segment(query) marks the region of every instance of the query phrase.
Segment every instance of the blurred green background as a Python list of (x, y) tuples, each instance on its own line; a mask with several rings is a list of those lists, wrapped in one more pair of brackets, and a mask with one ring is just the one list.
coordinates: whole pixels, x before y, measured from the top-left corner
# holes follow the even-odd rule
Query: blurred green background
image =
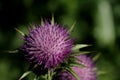
[[(7, 53), (3, 51), (9, 50), (13, 50), (17, 49), (22, 45), (23, 41), (21, 38), (19, 33), (14, 30), (15, 27), (24, 32), (25, 33), (27, 33), (28, 26), (30, 22), (40, 23), (41, 17), (41, 16), (45, 19), (50, 20), (51, 18), (51, 14), (54, 13), (55, 21), (56, 22), (62, 24), (67, 25), (68, 29), (75, 21), (77, 22), (75, 26), (75, 27), (71, 33), (72, 37), (74, 37), (76, 43), (88, 44), (92, 44), (93, 45), (90, 49), (90, 51), (97, 51), (95, 52), (101, 55), (97, 61), (97, 66), (99, 71), (105, 71), (106, 73), (98, 76), (98, 80), (120, 80), (120, 69), (119, 71), (120, 65), (120, 41), (119, 43), (120, 37), (120, 0), (0, 0), (0, 80), (18, 80), (18, 79), (27, 69), (29, 65), (28, 62), (26, 62), (21, 53), (13, 54)], [(29, 77), (25, 79), (23, 80), (33, 80)], [(33, 76), (35, 75), (30, 75)]]

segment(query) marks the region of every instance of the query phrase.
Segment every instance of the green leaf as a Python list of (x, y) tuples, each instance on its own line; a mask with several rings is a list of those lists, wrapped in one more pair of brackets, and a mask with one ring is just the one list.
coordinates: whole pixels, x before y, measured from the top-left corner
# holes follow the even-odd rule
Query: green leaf
[(31, 73), (33, 71), (28, 71), (24, 73), (19, 79), (20, 80), (21, 80)]
[(76, 66), (81, 68), (86, 67), (82, 64), (80, 64), (80, 60), (78, 58), (71, 56), (73, 57), (69, 57), (68, 62), (68, 66), (72, 66), (70, 67)]
[(97, 75), (103, 75), (108, 73), (105, 71), (99, 71), (98, 70)]
[(93, 57), (93, 61), (97, 61), (100, 56), (100, 54), (97, 54), (97, 55)]
[(23, 32), (16, 28), (13, 28), (23, 36), (25, 36), (25, 34)]
[(76, 67), (74, 66), (81, 68), (87, 67), (85, 65), (81, 64), (78, 62), (74, 62), (69, 65), (72, 67)]
[(40, 75), (39, 79), (36, 80), (49, 80), (47, 78), (47, 74), (43, 75)]
[(77, 61), (79, 59), (74, 56), (70, 56), (68, 59), (68, 62), (69, 60), (71, 64), (72, 61)]
[(71, 57), (71, 55), (68, 59), (68, 64), (74, 63), (75, 62), (80, 60), (74, 56)]
[(80, 52), (75, 52), (69, 55), (72, 56), (78, 56), (82, 54), (88, 54), (92, 52), (84, 51), (78, 51)]
[(54, 72), (53, 71), (52, 76), (56, 75), (56, 72)]
[(34, 29), (35, 27), (33, 23), (29, 23), (29, 28), (27, 29)]
[(65, 69), (71, 73), (76, 79), (76, 80), (80, 80), (80, 78), (70, 67), (66, 67), (63, 69)]
[(38, 78), (39, 77), (35, 76), (34, 80), (38, 80)]
[(76, 22), (75, 21), (71, 27), (68, 32), (71, 32), (75, 26)]
[(45, 24), (44, 23), (42, 16), (41, 19), (41, 25)]
[(8, 51), (3, 51), (6, 53), (18, 53), (20, 51), (18, 50), (12, 50)]
[(78, 44), (76, 45), (72, 48), (73, 52), (82, 48), (84, 48), (92, 45), (84, 44)]
[(52, 19), (51, 24), (54, 25), (54, 14), (52, 12)]

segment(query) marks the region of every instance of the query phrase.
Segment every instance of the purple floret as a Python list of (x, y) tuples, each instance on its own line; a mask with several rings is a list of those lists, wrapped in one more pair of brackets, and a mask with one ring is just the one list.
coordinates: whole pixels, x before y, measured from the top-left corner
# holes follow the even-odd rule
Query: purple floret
[(44, 66), (44, 68), (52, 68), (57, 66), (64, 61), (64, 60), (68, 55), (69, 54), (71, 53), (72, 44), (73, 42), (71, 38), (70, 40), (70, 36), (67, 30), (58, 24), (53, 25), (50, 23), (46, 22), (45, 24), (39, 26), (35, 26), (35, 28), (29, 31), (29, 35), (24, 37), (24, 44), (21, 50), (24, 52), (26, 52), (25, 55), (27, 59), (30, 63), (36, 63), (36, 64)]

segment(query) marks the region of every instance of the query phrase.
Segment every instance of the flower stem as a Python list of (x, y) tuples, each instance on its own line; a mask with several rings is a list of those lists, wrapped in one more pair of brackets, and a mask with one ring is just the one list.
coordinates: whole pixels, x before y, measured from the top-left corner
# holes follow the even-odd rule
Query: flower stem
[(49, 69), (48, 71), (48, 80), (52, 80), (51, 75), (51, 71)]

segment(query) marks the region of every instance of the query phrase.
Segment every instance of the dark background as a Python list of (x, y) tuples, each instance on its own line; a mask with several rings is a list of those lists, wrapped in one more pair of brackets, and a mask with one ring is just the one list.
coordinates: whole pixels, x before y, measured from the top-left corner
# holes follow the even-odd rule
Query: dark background
[[(98, 80), (120, 80), (120, 75), (119, 77), (120, 71), (119, 72), (120, 64), (120, 41), (119, 43), (120, 37), (120, 1), (118, 0), (0, 0), (0, 80), (18, 80), (18, 79), (27, 69), (29, 65), (24, 59), (22, 54), (20, 53), (10, 53), (4, 52), (8, 50), (13, 50), (17, 49), (22, 45), (23, 41), (20, 36), (18, 32), (13, 29), (17, 28), (27, 34), (28, 28), (29, 23), (35, 22), (36, 23), (40, 23), (42, 17), (45, 19), (50, 20), (51, 18), (51, 14), (54, 13), (55, 21), (56, 22), (62, 24), (67, 25), (68, 29), (75, 21), (77, 22), (71, 34), (75, 39), (75, 43), (90, 44), (94, 45), (89, 49), (88, 50), (97, 52), (92, 54), (100, 54), (100, 56), (98, 60), (97, 61), (98, 72), (101, 73), (105, 73), (98, 76)], [(26, 78), (26, 80), (34, 80), (29, 78), (35, 75), (33, 74)]]

